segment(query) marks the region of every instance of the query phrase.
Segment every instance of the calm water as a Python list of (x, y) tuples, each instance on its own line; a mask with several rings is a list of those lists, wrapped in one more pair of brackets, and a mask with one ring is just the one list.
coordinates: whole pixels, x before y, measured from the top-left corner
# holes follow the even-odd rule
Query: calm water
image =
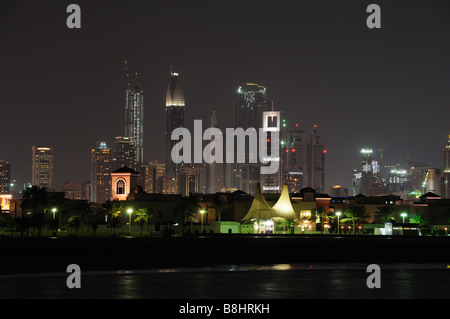
[(450, 298), (450, 270), (447, 265), (435, 264), (407, 264), (381, 265), (381, 289), (367, 289), (366, 280), (370, 274), (366, 272), (366, 265), (356, 264), (324, 264), (308, 265), (285, 265), (265, 266), (247, 265), (239, 266), (227, 265), (218, 267), (139, 270), (135, 271), (89, 272), (82, 272), (80, 289), (69, 289), (66, 285), (67, 273), (0, 275), (0, 298), (75, 298), (144, 299), (258, 299), (347, 298)]

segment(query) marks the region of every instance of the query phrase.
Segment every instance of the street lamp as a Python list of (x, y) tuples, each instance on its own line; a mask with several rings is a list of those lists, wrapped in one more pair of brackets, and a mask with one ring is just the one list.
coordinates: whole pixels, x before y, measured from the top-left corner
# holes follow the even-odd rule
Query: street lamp
[(127, 212), (129, 215), (129, 235), (131, 235), (131, 216), (133, 211), (132, 208), (129, 208), (127, 211)]
[(201, 232), (203, 235), (203, 215), (205, 212), (205, 210), (200, 210), (201, 216)]
[(338, 234), (340, 232), (339, 227), (339, 219), (341, 214), (342, 213), (338, 211), (337, 213), (336, 211), (336, 215), (338, 219), (337, 224), (337, 228)]
[(405, 217), (408, 215), (405, 213), (401, 213), (401, 216), (403, 220), (403, 224), (405, 221)]
[(55, 215), (57, 210), (58, 209), (54, 208), (51, 210), (53, 214), (53, 236), (56, 236), (56, 228), (55, 219)]

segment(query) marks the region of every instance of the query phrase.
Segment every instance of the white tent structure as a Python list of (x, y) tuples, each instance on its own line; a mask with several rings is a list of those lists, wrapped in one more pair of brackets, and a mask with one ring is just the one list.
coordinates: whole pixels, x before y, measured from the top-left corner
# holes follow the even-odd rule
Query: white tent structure
[(292, 221), (299, 218), (296, 215), (289, 196), (288, 188), (287, 184), (283, 184), (282, 192), (277, 202), (273, 207), (276, 213), (276, 217), (278, 218)]
[(259, 232), (260, 224), (260, 220), (269, 221), (276, 217), (277, 215), (275, 211), (267, 202), (264, 197), (262, 193), (260, 184), (258, 183), (256, 187), (255, 193), (252, 204), (247, 214), (242, 220), (244, 222), (253, 221), (257, 220), (257, 229), (254, 229)]
[(283, 233), (286, 233), (286, 221), (293, 221), (298, 218), (296, 215), (291, 202), (289, 195), (288, 187), (287, 184), (283, 184), (282, 192), (277, 202), (273, 207), (277, 215), (273, 220), (277, 220), (282, 221), (283, 225)]

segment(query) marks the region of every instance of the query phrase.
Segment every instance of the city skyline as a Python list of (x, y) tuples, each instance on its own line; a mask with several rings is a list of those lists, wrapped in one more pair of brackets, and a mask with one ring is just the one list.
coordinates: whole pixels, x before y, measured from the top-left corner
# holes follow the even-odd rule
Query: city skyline
[[(31, 180), (31, 146), (36, 145), (50, 145), (54, 154), (54, 186), (59, 189), (65, 182), (89, 180), (90, 172), (89, 152), (101, 140), (112, 146), (114, 137), (123, 135), (123, 61), (127, 59), (131, 71), (140, 73), (140, 84), (146, 93), (145, 112), (145, 162), (154, 161), (164, 162), (164, 107), (168, 68), (173, 64), (180, 72), (187, 106), (185, 125), (190, 128), (195, 118), (207, 120), (211, 104), (222, 127), (232, 127), (233, 95), (240, 82), (260, 83), (268, 88), (269, 98), (285, 114), (291, 128), (296, 122), (306, 131), (316, 123), (327, 149), (325, 191), (336, 183), (350, 189), (352, 172), (360, 160), (359, 150), (367, 145), (376, 150), (389, 145), (383, 152), (383, 162), (387, 164), (406, 162), (408, 155), (412, 160), (430, 162), (433, 167), (443, 168), (442, 153), (450, 129), (446, 121), (448, 110), (449, 61), (450, 45), (445, 31), (450, 25), (444, 13), (448, 5), (436, 2), (419, 10), (412, 5), (405, 8), (398, 4), (383, 4), (383, 28), (377, 33), (365, 27), (367, 3), (331, 4), (328, 8), (317, 5), (286, 5), (274, 8), (264, 4), (254, 9), (268, 19), (245, 18), (245, 14), (233, 10), (230, 5), (218, 4), (219, 9), (204, 4), (191, 8), (181, 3), (168, 14), (163, 14), (169, 5), (161, 3), (150, 11), (145, 4), (130, 3), (127, 8), (113, 3), (108, 6), (81, 1), (83, 25), (81, 30), (69, 30), (64, 26), (66, 4), (58, 5), (43, 1), (40, 7), (32, 10), (26, 2), (4, 4), (5, 23), (19, 35), (16, 39), (3, 27), (0, 35), (7, 49), (1, 62), (5, 72), (1, 77), (3, 102), (4, 132), (8, 132), (0, 157), (11, 164), (11, 177), (17, 181), (17, 190), (23, 189), (21, 184)], [(125, 21), (132, 21), (130, 28), (140, 28), (152, 35), (135, 52), (119, 48), (123, 22), (114, 24), (113, 15), (120, 11)], [(150, 27), (169, 21), (169, 16), (185, 27), (182, 31), (172, 26), (153, 32)], [(153, 19), (131, 19), (136, 8), (145, 10)], [(224, 23), (228, 16), (237, 20), (236, 28)], [(251, 26), (260, 26), (261, 34), (243, 30)], [(46, 11), (48, 19), (37, 18)], [(186, 19), (185, 12), (189, 12), (194, 19)], [(299, 15), (294, 19), (288, 8)], [(247, 49), (238, 55), (236, 49)], [(214, 17), (199, 12), (215, 13)], [(21, 13), (16, 22), (11, 18)], [(321, 16), (320, 23), (312, 18)], [(16, 41), (21, 36), (28, 41)]]

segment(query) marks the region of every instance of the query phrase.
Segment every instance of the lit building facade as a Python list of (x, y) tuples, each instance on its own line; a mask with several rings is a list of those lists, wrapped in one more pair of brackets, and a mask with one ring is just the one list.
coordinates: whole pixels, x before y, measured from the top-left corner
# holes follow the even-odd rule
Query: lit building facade
[(156, 161), (148, 163), (145, 167), (144, 188), (145, 193), (158, 193), (158, 179), (163, 176), (164, 176), (165, 172), (165, 164), (163, 163), (159, 163)]
[(166, 130), (165, 134), (166, 144), (166, 176), (173, 178), (177, 178), (179, 167), (183, 164), (177, 164), (172, 161), (171, 154), (172, 149), (178, 141), (171, 141), (171, 135), (174, 129), (184, 126), (185, 101), (183, 91), (179, 79), (179, 74), (177, 73), (171, 72), (170, 80), (166, 95)]
[[(258, 133), (263, 124), (262, 116), (264, 111), (268, 111), (267, 94), (267, 90), (265, 86), (253, 83), (246, 83), (239, 86), (236, 91), (236, 99), (234, 111), (234, 128), (241, 128), (245, 131), (249, 128), (255, 128)], [(226, 169), (227, 187), (240, 189), (249, 194), (254, 194), (256, 185), (260, 182), (260, 163), (249, 163), (249, 155), (248, 152), (244, 163), (237, 163), (237, 159), (233, 160), (234, 164), (228, 164)]]
[(9, 162), (4, 161), (0, 160), (0, 194), (6, 194), (10, 193), (11, 173), (11, 166)]
[(200, 175), (199, 168), (192, 165), (185, 165), (179, 169), (178, 178), (178, 190), (181, 195), (185, 196), (189, 196), (190, 193), (193, 194), (199, 193), (200, 185)]
[(283, 157), (284, 167), (283, 174), (290, 193), (296, 193), (305, 187), (310, 187), (320, 192), (325, 192), (325, 160), (326, 152), (325, 145), (321, 142), (319, 133), (316, 124), (310, 133), (309, 138), (307, 132), (299, 128), (298, 124), (296, 124), (296, 129), (290, 130), (286, 133), (286, 138), (281, 143), (286, 146), (283, 149)]
[(132, 137), (135, 148), (135, 165), (132, 167), (136, 167), (144, 162), (144, 91), (136, 84), (133, 88), (129, 82), (126, 92), (125, 124), (125, 137)]
[(123, 167), (118, 169), (111, 172), (111, 200), (115, 200), (126, 201), (130, 193), (135, 192), (136, 188), (139, 184), (139, 179), (140, 173), (130, 168), (126, 167)]
[(38, 146), (34, 145), (36, 146), (32, 146), (32, 185), (36, 185), (43, 188), (52, 189), (53, 187), (53, 179), (54, 165), (53, 150), (51, 147), (45, 146)]
[(100, 204), (110, 200), (111, 196), (111, 180), (112, 156), (111, 149), (108, 148), (106, 142), (100, 142), (97, 148), (91, 150), (91, 192), (90, 201)]

